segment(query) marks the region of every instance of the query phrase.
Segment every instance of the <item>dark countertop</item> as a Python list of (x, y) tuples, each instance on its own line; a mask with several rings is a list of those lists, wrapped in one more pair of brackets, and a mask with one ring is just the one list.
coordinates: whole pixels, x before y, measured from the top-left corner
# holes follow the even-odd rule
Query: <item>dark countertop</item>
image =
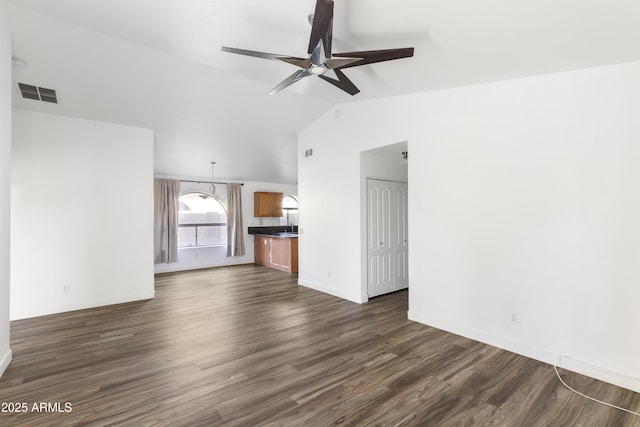
[(272, 237), (281, 238), (298, 238), (298, 233), (284, 232), (273, 232), (271, 233), (254, 233), (254, 235), (259, 235)]
[(298, 226), (293, 226), (293, 232), (291, 232), (291, 226), (266, 226), (264, 227), (248, 227), (248, 234), (268, 236), (272, 237), (281, 238), (298, 238)]

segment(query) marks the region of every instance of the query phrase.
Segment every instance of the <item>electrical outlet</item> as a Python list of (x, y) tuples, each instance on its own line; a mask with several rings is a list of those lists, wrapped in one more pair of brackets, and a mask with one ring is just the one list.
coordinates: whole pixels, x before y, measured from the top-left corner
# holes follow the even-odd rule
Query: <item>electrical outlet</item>
[(70, 289), (69, 285), (66, 284), (62, 286), (62, 290), (63, 294), (69, 294), (70, 290)]
[(517, 313), (512, 313), (510, 317), (510, 323), (514, 325), (520, 324), (519, 323), (519, 317)]
[(328, 271), (327, 276), (330, 280), (332, 278), (332, 274), (333, 273), (329, 272)]

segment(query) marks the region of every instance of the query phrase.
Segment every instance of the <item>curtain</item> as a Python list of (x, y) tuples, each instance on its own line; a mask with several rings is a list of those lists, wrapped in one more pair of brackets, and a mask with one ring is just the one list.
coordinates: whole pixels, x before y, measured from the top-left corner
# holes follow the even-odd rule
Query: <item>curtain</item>
[(245, 254), (242, 216), (241, 195), (241, 184), (234, 183), (227, 186), (228, 191), (227, 198), (228, 205), (227, 214), (227, 257), (241, 256)]
[(180, 181), (167, 179), (154, 179), (154, 264), (177, 262), (177, 235), (178, 221), (179, 201)]

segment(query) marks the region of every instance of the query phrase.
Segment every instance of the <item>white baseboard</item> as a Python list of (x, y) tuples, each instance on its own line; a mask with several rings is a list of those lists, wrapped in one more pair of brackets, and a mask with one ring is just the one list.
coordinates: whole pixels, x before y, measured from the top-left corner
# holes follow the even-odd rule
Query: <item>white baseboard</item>
[(526, 344), (512, 341), (505, 338), (477, 330), (471, 329), (432, 317), (428, 315), (414, 311), (408, 311), (408, 319), (496, 347), (540, 361), (548, 364), (553, 365), (584, 375), (640, 393), (640, 379), (623, 373), (616, 373), (609, 370), (588, 364), (569, 355), (563, 355)]
[(149, 293), (126, 295), (126, 296), (110, 298), (101, 300), (73, 302), (69, 304), (46, 307), (28, 308), (30, 309), (11, 311), (11, 321), (67, 312), (99, 307), (145, 300), (154, 299), (155, 291)]
[(172, 264), (156, 264), (154, 267), (154, 275), (160, 274), (181, 272), (184, 271), (189, 271), (213, 268), (240, 265), (252, 264), (255, 262), (252, 260), (245, 260), (237, 261), (232, 258), (229, 258), (229, 261), (218, 262), (212, 263), (208, 263), (184, 265), (180, 264), (176, 265)]
[(560, 364), (556, 365), (565, 369), (585, 375), (605, 382), (640, 393), (640, 379), (632, 377), (626, 374), (614, 372), (605, 368), (595, 366), (584, 361), (574, 359), (569, 355), (559, 356)]
[(0, 377), (3, 377), (2, 376), (12, 360), (12, 352), (10, 348), (0, 360)]
[(329, 288), (319, 285), (303, 280), (299, 279), (298, 284), (305, 287), (324, 293), (344, 299), (350, 301), (360, 304), (367, 302), (362, 300), (360, 295), (354, 295), (338, 291), (332, 288)]

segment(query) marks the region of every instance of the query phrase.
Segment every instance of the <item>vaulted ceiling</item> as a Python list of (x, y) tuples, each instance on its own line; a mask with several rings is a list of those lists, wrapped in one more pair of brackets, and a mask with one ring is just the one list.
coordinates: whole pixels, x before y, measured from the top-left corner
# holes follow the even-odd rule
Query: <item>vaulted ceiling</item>
[(314, 0), (2, 0), (12, 31), (14, 53), (26, 66), (13, 68), (13, 80), (57, 89), (60, 104), (48, 104), (22, 99), (16, 89), (12, 104), (19, 108), (149, 128), (155, 130), (155, 172), (164, 175), (207, 177), (210, 172), (209, 161), (216, 161), (216, 175), (230, 179), (293, 183), (297, 180), (297, 134), (321, 115), (339, 103), (462, 86), (640, 59), (640, 0), (632, 0), (348, 0), (335, 0), (334, 52), (415, 46), (415, 57), (344, 70), (362, 92), (353, 97), (317, 78), (308, 78), (273, 96), (265, 95), (295, 70), (290, 64), (223, 53), (221, 45), (305, 57), (310, 30), (308, 15), (314, 11)]

